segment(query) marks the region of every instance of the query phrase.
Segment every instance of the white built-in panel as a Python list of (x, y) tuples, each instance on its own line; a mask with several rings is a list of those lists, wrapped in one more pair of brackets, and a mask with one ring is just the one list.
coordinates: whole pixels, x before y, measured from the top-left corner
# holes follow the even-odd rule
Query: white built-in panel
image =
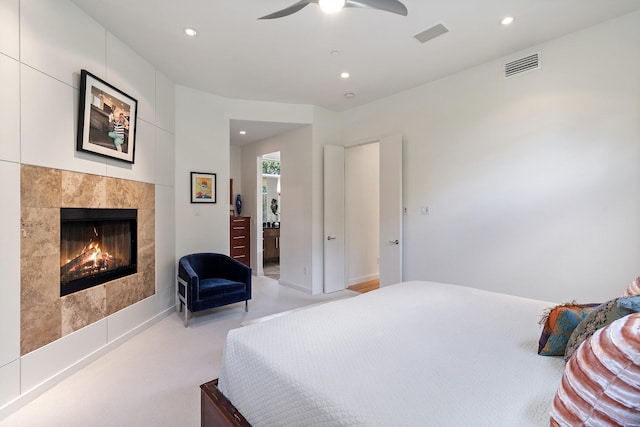
[(107, 317), (108, 327), (107, 341), (111, 342), (123, 336), (153, 318), (156, 313), (156, 309), (155, 296), (152, 296), (125, 308)]
[(21, 390), (22, 394), (39, 385), (50, 378), (59, 374), (106, 345), (107, 329), (107, 319), (102, 319), (98, 321), (27, 354), (22, 357), (21, 382)]
[(156, 128), (156, 174), (155, 183), (173, 187), (175, 178), (175, 136), (172, 134), (159, 128)]
[(175, 133), (175, 87), (174, 83), (161, 73), (156, 70), (156, 125), (161, 128), (171, 133)]
[(20, 116), (19, 65), (18, 61), (0, 54), (0, 116), (2, 119), (2, 124), (0, 127), (0, 160), (5, 160), (17, 162), (20, 160)]
[(156, 255), (156, 291), (161, 292), (165, 290), (173, 290), (176, 279), (175, 230), (175, 200), (174, 187), (160, 185), (156, 185), (155, 202), (155, 215), (156, 239), (155, 243)]
[(7, 55), (15, 59), (19, 59), (19, 0), (0, 0), (0, 53)]
[[(21, 56), (22, 62), (74, 87), (79, 88), (79, 74), (81, 69), (85, 69), (100, 77), (104, 77), (105, 67), (105, 29), (69, 1), (32, 0), (21, 2), (20, 8)], [(60, 107), (52, 111), (61, 111)]]
[(0, 251), (0, 272), (2, 272), (2, 281), (0, 285), (0, 335), (1, 339), (0, 352), (0, 367), (20, 357), (20, 219), (20, 164), (0, 161), (0, 198), (3, 206), (0, 210), (0, 222), (2, 226), (2, 243)]
[(66, 84), (52, 78), (23, 64), (21, 70), (21, 162), (27, 164), (73, 171), (99, 175), (106, 175), (106, 163), (105, 158), (93, 154), (76, 152), (76, 122), (75, 118), (77, 114), (79, 91)]
[(107, 159), (107, 176), (124, 179), (150, 183), (154, 183), (156, 175), (155, 168), (155, 127), (145, 121), (138, 119), (136, 127), (134, 164), (129, 163), (113, 159)]
[(157, 293), (155, 297), (156, 305), (156, 312), (160, 313), (170, 308), (173, 310), (176, 304), (175, 289), (167, 289)]
[(156, 104), (156, 72), (153, 66), (142, 58), (138, 54), (112, 34), (107, 32), (107, 80), (108, 82), (138, 101), (138, 117), (152, 124), (155, 124), (156, 116), (155, 108)]
[(0, 408), (20, 396), (20, 360), (18, 359), (10, 363), (3, 366), (0, 365)]

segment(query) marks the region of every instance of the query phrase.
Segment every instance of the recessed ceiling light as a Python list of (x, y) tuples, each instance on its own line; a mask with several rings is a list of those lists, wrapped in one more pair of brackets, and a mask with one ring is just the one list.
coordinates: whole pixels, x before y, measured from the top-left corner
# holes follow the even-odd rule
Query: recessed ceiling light
[(505, 26), (509, 25), (513, 23), (515, 19), (513, 16), (507, 16), (501, 19), (500, 23)]
[(238, 132), (240, 133), (238, 134), (242, 135), (246, 135), (247, 132), (243, 130)]
[(332, 50), (330, 53), (331, 56), (336, 56), (340, 55), (340, 51), (336, 50)]
[(342, 72), (340, 76), (342, 77), (340, 78), (346, 79), (350, 77), (350, 74), (347, 72)]
[(345, 98), (350, 99), (354, 97), (355, 97), (355, 93), (351, 92), (347, 92), (349, 93), (345, 93), (344, 96)]
[(185, 28), (184, 30), (185, 34), (191, 37), (194, 37), (198, 35), (198, 31), (196, 29), (192, 28)]

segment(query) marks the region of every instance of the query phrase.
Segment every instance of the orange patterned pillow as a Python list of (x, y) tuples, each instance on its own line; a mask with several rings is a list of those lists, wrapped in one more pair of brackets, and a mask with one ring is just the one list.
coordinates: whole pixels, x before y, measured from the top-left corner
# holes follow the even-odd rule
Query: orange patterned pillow
[(551, 426), (603, 425), (640, 426), (640, 313), (635, 313), (622, 318), (599, 330), (589, 339), (583, 342), (568, 362), (560, 385), (552, 405), (550, 420)]

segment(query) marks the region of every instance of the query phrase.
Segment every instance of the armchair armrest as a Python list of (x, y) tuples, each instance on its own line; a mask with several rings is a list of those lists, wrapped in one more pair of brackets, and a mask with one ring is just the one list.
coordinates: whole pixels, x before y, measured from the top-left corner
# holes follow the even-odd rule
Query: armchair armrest
[(199, 277), (189, 262), (185, 259), (180, 259), (179, 265), (178, 280), (183, 282), (183, 286), (185, 287), (185, 291), (184, 296), (189, 300), (189, 304), (193, 304), (193, 299), (196, 297), (199, 284)]

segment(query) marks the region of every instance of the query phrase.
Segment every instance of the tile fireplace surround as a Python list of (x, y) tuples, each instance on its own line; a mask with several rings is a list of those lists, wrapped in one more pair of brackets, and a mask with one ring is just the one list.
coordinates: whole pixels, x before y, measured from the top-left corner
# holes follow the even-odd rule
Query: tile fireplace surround
[[(22, 165), (21, 173), (21, 355), (26, 354), (148, 297), (155, 293), (155, 186), (151, 184), (53, 169)], [(60, 211), (61, 207), (90, 208), (119, 208), (138, 209), (137, 233), (138, 239), (138, 272), (64, 297), (60, 297)]]

